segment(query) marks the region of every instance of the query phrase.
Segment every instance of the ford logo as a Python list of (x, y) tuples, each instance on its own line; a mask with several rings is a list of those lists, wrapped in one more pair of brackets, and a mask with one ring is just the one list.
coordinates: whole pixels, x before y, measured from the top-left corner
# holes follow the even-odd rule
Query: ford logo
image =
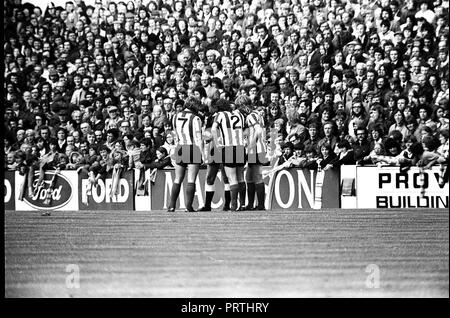
[[(36, 209), (45, 210), (53, 210), (58, 209), (63, 207), (69, 203), (72, 197), (72, 185), (68, 178), (62, 174), (58, 174), (55, 179), (53, 190), (51, 194), (49, 204), (44, 203), (48, 195), (49, 189), (54, 172), (45, 172), (44, 181), (38, 188), (34, 193), (32, 197), (26, 196), (24, 197), (24, 201), (32, 207)], [(38, 181), (38, 173), (36, 173), (34, 182), (33, 186), (35, 189)]]

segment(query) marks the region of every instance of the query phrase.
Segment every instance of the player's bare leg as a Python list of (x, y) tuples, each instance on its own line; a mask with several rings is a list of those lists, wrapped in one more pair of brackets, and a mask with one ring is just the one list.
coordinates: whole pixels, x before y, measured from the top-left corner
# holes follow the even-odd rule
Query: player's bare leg
[(253, 165), (249, 164), (247, 168), (246, 175), (247, 190), (248, 202), (247, 207), (246, 205), (246, 210), (253, 210), (254, 208), (256, 189), (255, 185), (255, 181), (253, 178)]
[(239, 190), (238, 189), (239, 195), (239, 202), (240, 206), (238, 210), (242, 211), (245, 210), (246, 189), (246, 185), (244, 175), (244, 171), (245, 167), (243, 166), (238, 166), (236, 169), (237, 174), (237, 178)]

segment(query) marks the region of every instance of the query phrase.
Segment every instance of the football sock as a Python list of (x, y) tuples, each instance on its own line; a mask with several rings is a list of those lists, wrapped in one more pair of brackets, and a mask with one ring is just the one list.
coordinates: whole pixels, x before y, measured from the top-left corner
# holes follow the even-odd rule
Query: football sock
[(192, 208), (193, 198), (194, 200), (195, 188), (195, 183), (187, 183), (186, 190), (186, 208)]
[(258, 207), (263, 208), (265, 204), (264, 205), (265, 199), (265, 184), (263, 183), (259, 183), (255, 185), (258, 202)]
[(172, 191), (171, 196), (169, 208), (175, 208), (177, 199), (178, 199), (179, 194), (180, 190), (180, 184), (178, 183), (173, 183)]
[(230, 206), (231, 197), (230, 190), (225, 190), (224, 193), (224, 200), (225, 198), (224, 206), (225, 208), (229, 208)]
[(245, 206), (246, 190), (246, 184), (245, 182), (241, 182), (238, 184), (239, 188), (239, 199), (240, 205), (241, 207)]
[(253, 208), (254, 206), (255, 193), (256, 189), (255, 187), (255, 183), (251, 182), (252, 183), (247, 183), (247, 187), (248, 201), (248, 205), (246, 205), (250, 208)]
[(211, 203), (214, 196), (215, 191), (206, 191), (205, 200), (205, 207), (210, 208), (211, 208)]
[(235, 210), (236, 208), (237, 210), (237, 202), (239, 190), (239, 185), (237, 184), (235, 184), (230, 186), (231, 197), (230, 208)]

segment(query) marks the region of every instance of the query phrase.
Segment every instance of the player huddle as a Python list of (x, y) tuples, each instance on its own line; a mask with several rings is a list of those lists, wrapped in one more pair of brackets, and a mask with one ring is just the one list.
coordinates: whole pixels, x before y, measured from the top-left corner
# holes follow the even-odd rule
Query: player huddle
[[(207, 170), (205, 204), (199, 211), (211, 211), (211, 204), (215, 190), (214, 183), (220, 169), (225, 185), (225, 199), (224, 210), (238, 211), (251, 210), (264, 210), (265, 190), (262, 178), (261, 166), (266, 162), (265, 127), (264, 120), (258, 112), (252, 110), (252, 103), (249, 97), (243, 95), (237, 97), (233, 105), (226, 99), (216, 100), (211, 107), (215, 111), (202, 120), (203, 105), (198, 99), (190, 97), (186, 100), (184, 110), (176, 114), (173, 118), (173, 126), (178, 139), (178, 145), (175, 152), (175, 178), (172, 190), (168, 212), (174, 212), (181, 185), (187, 172), (186, 201), (186, 212), (195, 212), (192, 206), (195, 193), (195, 181), (202, 163), (207, 164)], [(244, 204), (248, 196), (248, 204)], [(257, 199), (257, 203), (255, 207), (255, 199)]]

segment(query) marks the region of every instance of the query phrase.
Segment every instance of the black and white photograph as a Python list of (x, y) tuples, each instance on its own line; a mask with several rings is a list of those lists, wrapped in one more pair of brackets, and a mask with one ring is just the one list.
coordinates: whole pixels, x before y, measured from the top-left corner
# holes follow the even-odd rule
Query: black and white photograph
[(3, 0), (4, 66), (3, 120), (4, 238), (5, 298), (135, 298), (176, 300), (169, 309), (180, 314), (277, 313), (279, 300), (347, 298), (449, 298), (449, 0)]

